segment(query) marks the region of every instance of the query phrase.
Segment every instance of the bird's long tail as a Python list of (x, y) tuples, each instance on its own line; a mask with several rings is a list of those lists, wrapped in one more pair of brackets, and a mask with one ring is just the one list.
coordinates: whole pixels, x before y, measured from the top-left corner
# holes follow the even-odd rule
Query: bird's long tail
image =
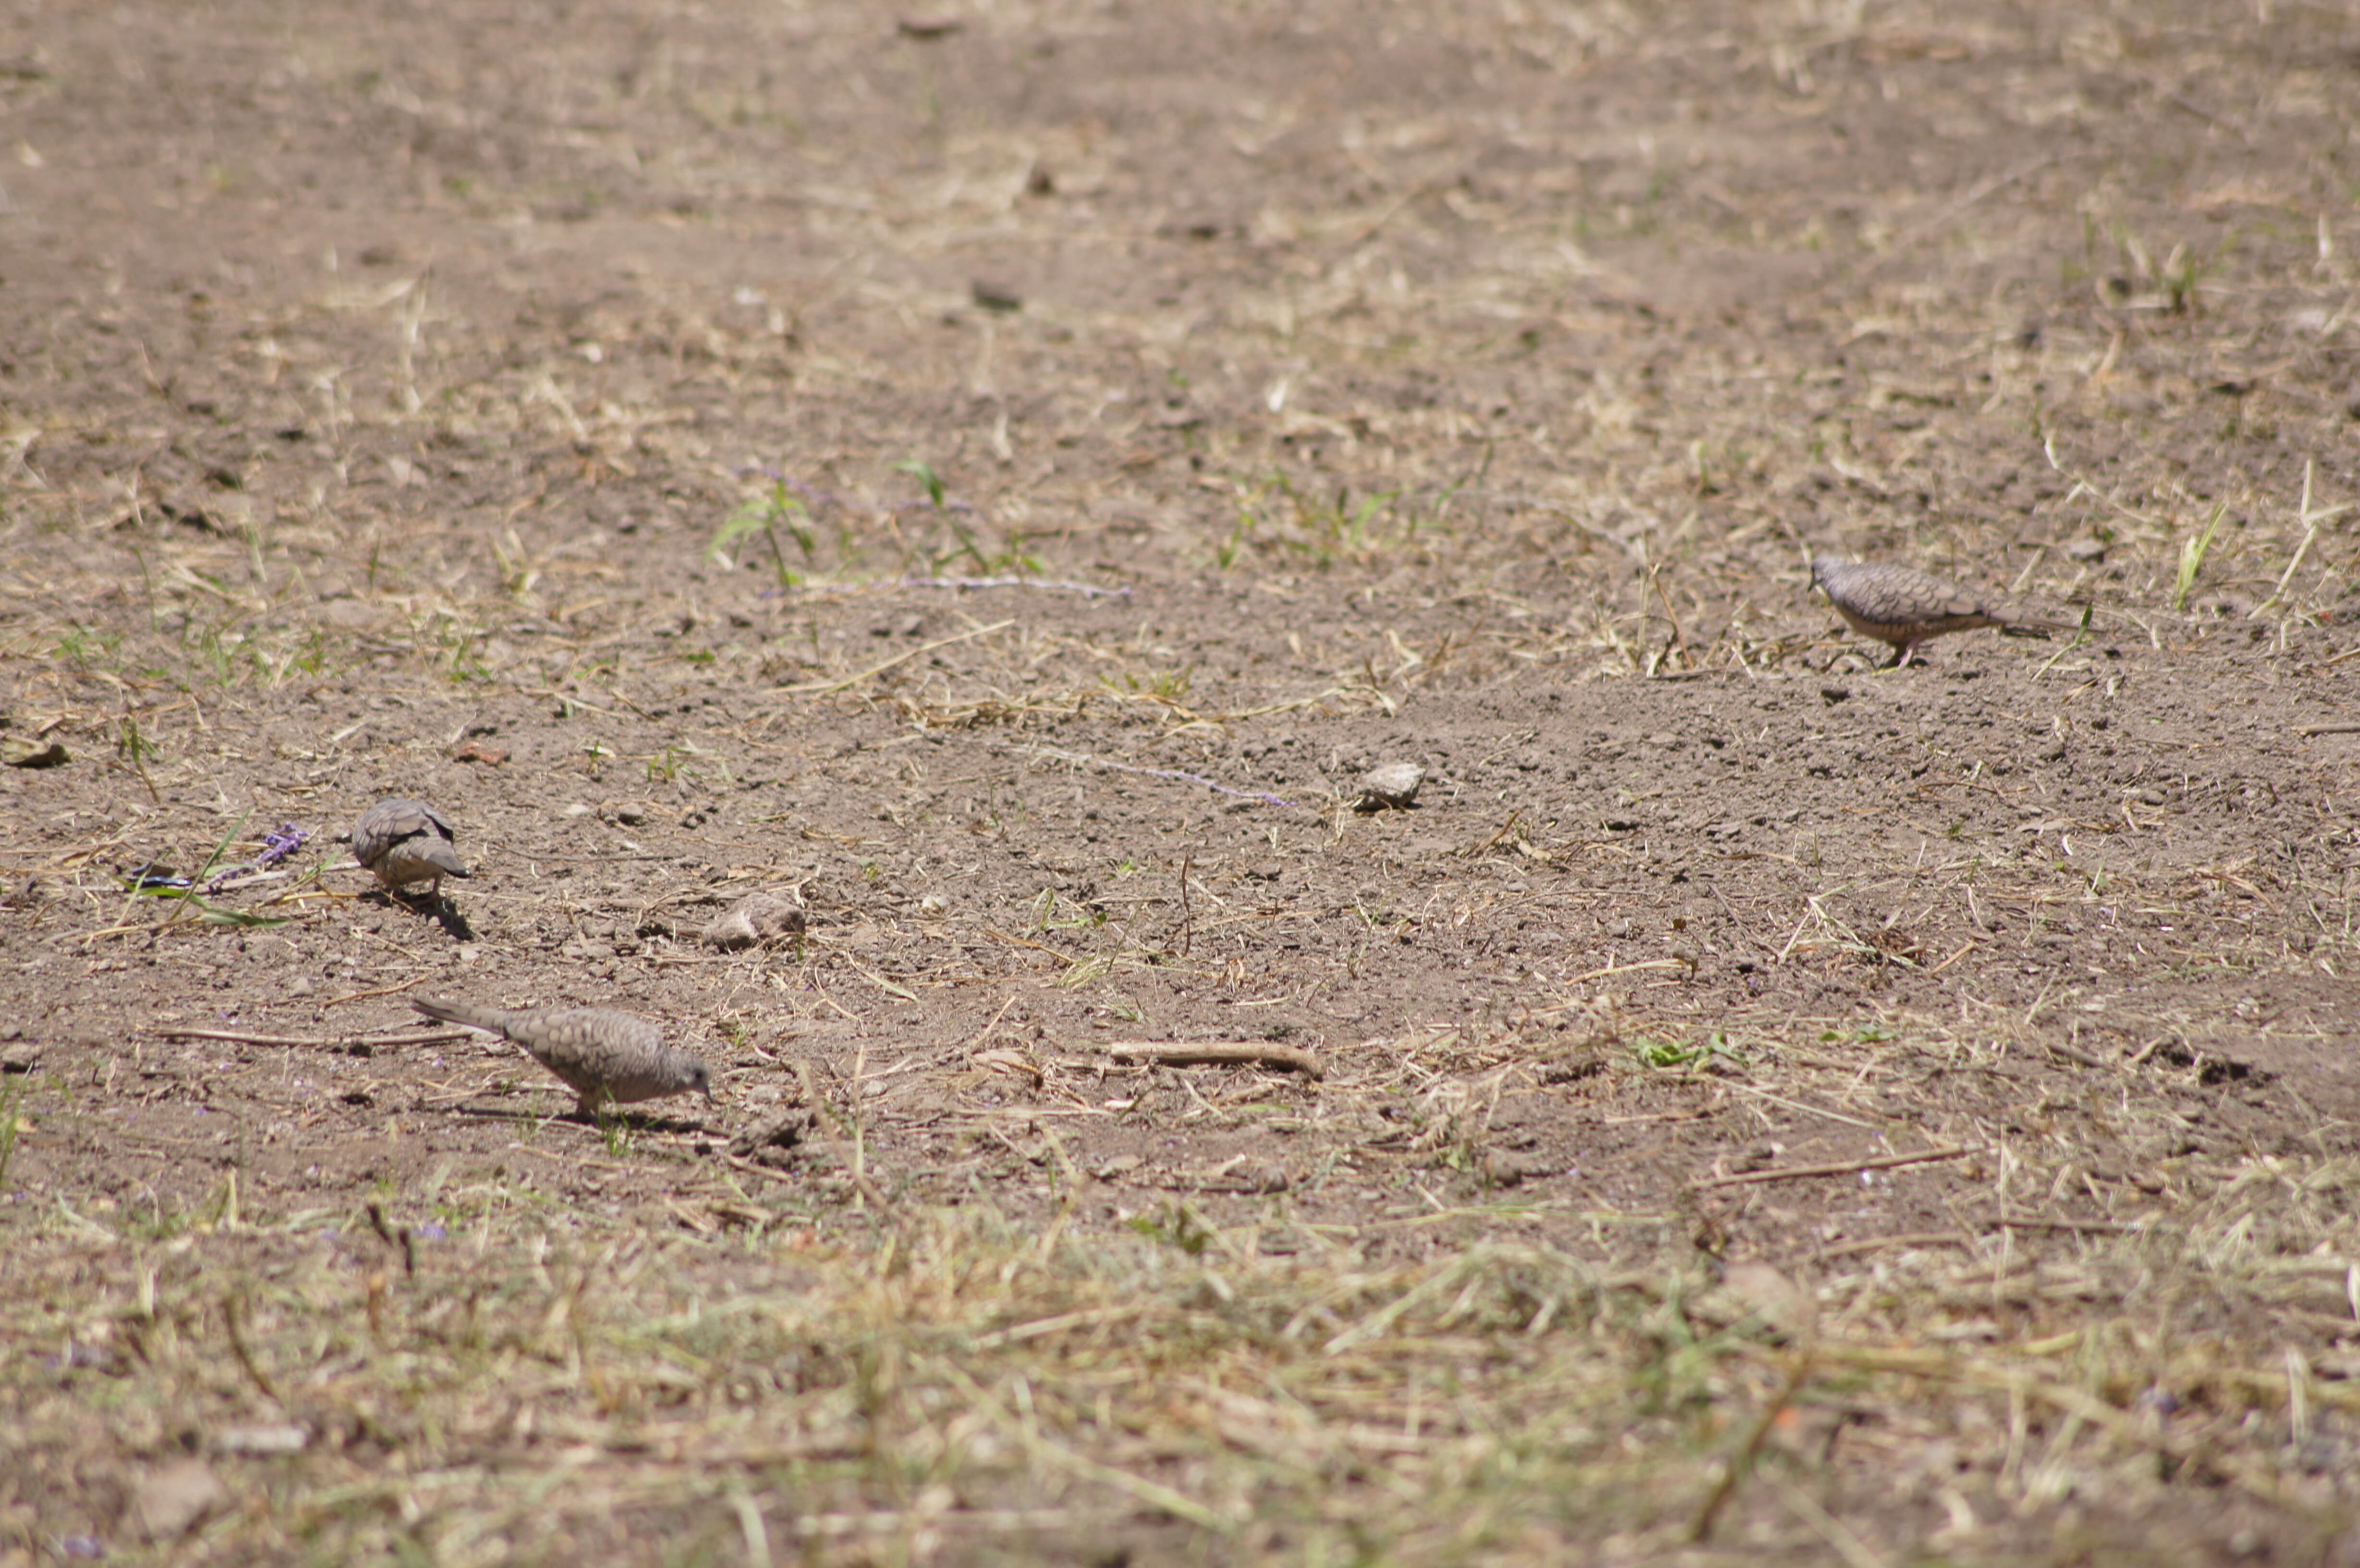
[(2083, 623), (2080, 621), (2060, 621), (2043, 617), (2009, 615), (2000, 624), (2003, 635), (2047, 636), (2050, 634), (2068, 633), (2079, 630)]
[(508, 1038), (508, 1014), (502, 1010), (463, 1002), (414, 995), (410, 999), (414, 1008), (427, 1017), (481, 1029)]

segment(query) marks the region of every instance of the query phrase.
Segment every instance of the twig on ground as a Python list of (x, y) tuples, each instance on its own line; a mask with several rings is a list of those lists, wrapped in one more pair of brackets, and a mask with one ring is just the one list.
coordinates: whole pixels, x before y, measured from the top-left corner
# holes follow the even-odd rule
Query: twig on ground
[(996, 589), (1011, 587), (1073, 593), (1088, 597), (1129, 597), (1132, 592), (1130, 586), (1109, 588), (1071, 581), (1036, 579), (1011, 576), (980, 578), (960, 577), (923, 577), (912, 575), (901, 579), (903, 586), (967, 590)]
[(1995, 1222), (2001, 1228), (2035, 1229), (2092, 1234), (2130, 1234), (2139, 1227), (2120, 1222), (2036, 1218), (2001, 1214)]
[(2094, 1069), (2103, 1069), (2115, 1065), (2075, 1048), (2050, 1040), (2044, 1040), (2042, 1043), (2052, 1054)]
[(1789, 1180), (1846, 1175), (1856, 1172), (1969, 1157), (1984, 1152), (1983, 1146), (1969, 1148), (1953, 1148), (1816, 1166), (1784, 1168), (1744, 1172), (1703, 1180), (1693, 1184), (1693, 1190), (1697, 1190)]
[(420, 1034), (350, 1035), (327, 1037), (304, 1037), (264, 1035), (235, 1031), (175, 1028), (158, 1030), (158, 1037), (167, 1040), (204, 1040), (272, 1047), (347, 1049), (356, 1046), (385, 1047), (456, 1043), (468, 1038), (469, 1031), (462, 1029), (441, 1030)]
[(1106, 1043), (1096, 1048), (1109, 1055), (1170, 1066), (1193, 1065), (1256, 1065), (1302, 1073), (1314, 1079), (1325, 1077), (1324, 1067), (1316, 1054), (1306, 1049), (1269, 1042), (1225, 1041), (1201, 1042), (1125, 1041)]
[(1566, 984), (1578, 984), (1619, 974), (1660, 969), (1675, 969), (1686, 967), (1685, 961), (1675, 959), (1663, 959), (1639, 962), (1628, 964), (1611, 965), (1587, 972), (1572, 977)]

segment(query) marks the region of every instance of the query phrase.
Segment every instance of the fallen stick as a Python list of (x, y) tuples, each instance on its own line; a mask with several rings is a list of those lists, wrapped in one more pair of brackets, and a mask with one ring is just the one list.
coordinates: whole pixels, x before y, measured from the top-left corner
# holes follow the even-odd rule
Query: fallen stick
[(2096, 1069), (2105, 1069), (2113, 1064), (2070, 1046), (2063, 1045), (2044, 1040), (2043, 1043), (2047, 1050), (2058, 1057)]
[(1133, 590), (1128, 586), (1109, 588), (1070, 581), (1032, 579), (1012, 576), (979, 578), (959, 577), (922, 577), (912, 575), (901, 579), (904, 586), (969, 590), (977, 590), (1015, 587), (1044, 591), (1070, 592), (1092, 598), (1119, 596), (1128, 598)]
[(1255, 1065), (1301, 1073), (1314, 1079), (1324, 1078), (1324, 1069), (1318, 1058), (1309, 1050), (1273, 1043), (1237, 1041), (1186, 1042), (1115, 1041), (1099, 1047), (1106, 1054), (1168, 1066), (1206, 1065)]
[(468, 1039), (471, 1031), (457, 1029), (435, 1031), (424, 1034), (358, 1035), (330, 1037), (295, 1037), (251, 1034), (234, 1031), (176, 1028), (158, 1030), (159, 1037), (168, 1040), (202, 1040), (278, 1047), (345, 1049), (355, 1046), (383, 1047), (454, 1043)]
[(2127, 1234), (2137, 1230), (2136, 1226), (2120, 1222), (2033, 1218), (2001, 1214), (1994, 1223), (2002, 1228), (2038, 1229), (2074, 1233), (2101, 1234)]
[(1713, 1178), (1694, 1183), (1694, 1190), (1795, 1179), (1846, 1175), (1854, 1172), (1962, 1158), (1985, 1152), (1983, 1147), (1942, 1149), (1913, 1154), (1893, 1156), (1815, 1166), (1764, 1170)]

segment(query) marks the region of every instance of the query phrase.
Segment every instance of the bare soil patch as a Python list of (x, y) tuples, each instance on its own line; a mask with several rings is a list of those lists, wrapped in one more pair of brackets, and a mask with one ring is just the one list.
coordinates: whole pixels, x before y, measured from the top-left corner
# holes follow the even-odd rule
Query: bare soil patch
[[(2360, 12), (2348, 5), (1237, 6), (534, 4), (311, 8), (229, 0), (203, 8), (0, 6), (0, 1559), (204, 1562), (2344, 1562), (2353, 1556), (2360, 1343), (2355, 876), (2360, 869)], [(718, 1092), (597, 1123), (515, 1048), (417, 1018), (412, 994), (637, 1010), (708, 1059)], [(1812, 550), (1907, 562), (2080, 622), (2052, 640), (1953, 636), (1894, 670), (1807, 589)], [(375, 892), (335, 838), (388, 794), (435, 802), (475, 872), (439, 901)], [(1366, 769), (1423, 767), (1412, 804), (1357, 810)], [(749, 895), (771, 900), (747, 942), (704, 934)]]

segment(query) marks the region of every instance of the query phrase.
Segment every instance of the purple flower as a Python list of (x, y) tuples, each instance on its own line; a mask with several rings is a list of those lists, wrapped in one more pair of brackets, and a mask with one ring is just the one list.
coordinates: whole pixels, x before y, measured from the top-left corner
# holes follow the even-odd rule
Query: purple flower
[(306, 832), (291, 822), (282, 824), (279, 831), (265, 834), (263, 850), (258, 857), (258, 865), (269, 867), (291, 855), (301, 846), (308, 837)]
[(231, 878), (274, 866), (299, 849), (309, 835), (292, 822), (282, 825), (278, 831), (266, 833), (263, 840), (263, 849), (254, 863), (241, 863), (222, 868), (207, 880), (204, 889), (208, 895), (218, 894)]

